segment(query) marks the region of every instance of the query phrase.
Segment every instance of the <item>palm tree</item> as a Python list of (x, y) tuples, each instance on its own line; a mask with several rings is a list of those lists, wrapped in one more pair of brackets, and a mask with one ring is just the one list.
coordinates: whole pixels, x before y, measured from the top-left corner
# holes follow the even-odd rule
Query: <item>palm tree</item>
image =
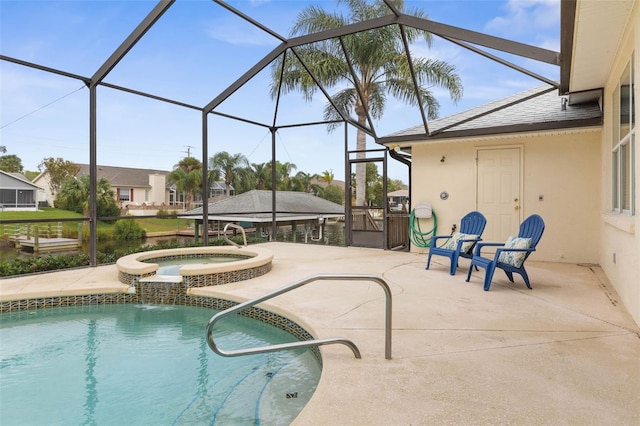
[[(55, 199), (54, 204), (57, 208), (83, 213), (86, 217), (89, 215), (90, 175), (83, 175), (79, 177), (71, 177), (64, 181)], [(115, 201), (115, 192), (107, 179), (102, 178), (97, 181), (96, 196), (98, 216), (106, 215), (111, 216), (114, 211)]]
[(185, 157), (175, 166), (173, 171), (168, 176), (168, 181), (176, 185), (177, 190), (186, 194), (186, 208), (190, 207), (194, 198), (195, 192), (201, 187), (202, 181), (202, 165), (200, 161), (193, 157)]
[(313, 180), (320, 177), (316, 174), (311, 174), (301, 171), (299, 171), (292, 180), (294, 190), (307, 193), (311, 192), (314, 188), (313, 187)]
[[(412, 58), (412, 64), (419, 92), (417, 97), (411, 74), (409, 60), (405, 53), (401, 32), (395, 25), (345, 36), (341, 40), (335, 39), (296, 48), (296, 52), (322, 85), (326, 87), (337, 86), (344, 87), (331, 97), (333, 102), (347, 117), (353, 110), (360, 125), (366, 126), (367, 111), (373, 119), (381, 119), (386, 106), (388, 94), (413, 106), (422, 105), (430, 119), (438, 117), (439, 104), (430, 89), (434, 87), (446, 88), (454, 102), (462, 97), (462, 85), (459, 77), (455, 72), (455, 67), (443, 61), (423, 58)], [(348, 14), (328, 13), (318, 6), (310, 5), (301, 12), (291, 32), (291, 36), (304, 35), (332, 29), (388, 15), (390, 10), (382, 0), (336, 0), (340, 3), (345, 3), (350, 10)], [(309, 102), (318, 87), (299, 60), (292, 55), (288, 55), (286, 62), (283, 57), (272, 65), (272, 79), (271, 96), (275, 98), (280, 90), (278, 83), (284, 62), (284, 71), (282, 75), (282, 93), (299, 90)], [(356, 167), (356, 205), (363, 205), (365, 198), (365, 163), (358, 163)], [(416, 28), (405, 28), (406, 38), (409, 44), (422, 38), (431, 46), (432, 35)], [(357, 158), (365, 158), (366, 134), (358, 128), (356, 142)], [(341, 120), (341, 115), (329, 102), (325, 107), (324, 116), (325, 120)], [(427, 18), (426, 13), (419, 9), (411, 9), (406, 13), (421, 18)], [(354, 80), (340, 41), (346, 46), (346, 54), (357, 76)], [(404, 0), (389, 0), (400, 11), (404, 11)], [(338, 124), (332, 123), (328, 125), (329, 131), (335, 130)], [(362, 95), (360, 99), (357, 88)]]
[(270, 174), (270, 166), (266, 163), (252, 163), (251, 168), (256, 180), (256, 189), (261, 190), (266, 189), (269, 181)]
[(289, 162), (281, 163), (276, 161), (276, 166), (279, 177), (281, 179), (279, 185), (281, 190), (288, 191), (292, 189), (291, 173), (298, 168), (295, 164)]
[(246, 157), (240, 153), (232, 155), (225, 151), (216, 153), (212, 158), (209, 159), (209, 177), (210, 182), (216, 181), (222, 177), (225, 183), (225, 195), (230, 195), (230, 189), (231, 185), (235, 180), (242, 168), (247, 167), (249, 163)]
[(320, 180), (326, 182), (327, 184), (327, 186), (332, 184), (332, 182), (334, 179), (334, 175), (331, 171), (325, 170), (320, 178)]

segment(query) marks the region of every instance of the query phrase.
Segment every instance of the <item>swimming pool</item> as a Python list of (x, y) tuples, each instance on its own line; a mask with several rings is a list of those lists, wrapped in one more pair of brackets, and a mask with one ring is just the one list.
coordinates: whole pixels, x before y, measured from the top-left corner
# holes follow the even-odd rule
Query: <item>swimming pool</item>
[[(220, 357), (209, 349), (206, 342), (206, 324), (214, 310), (190, 306), (123, 304), (117, 305), (64, 307), (2, 314), (0, 329), (0, 407), (0, 425), (44, 424), (153, 425), (174, 424), (220, 424), (229, 425), (252, 424), (290, 424), (311, 397), (319, 380), (321, 367), (311, 351), (299, 350), (229, 358)], [(294, 336), (273, 326), (249, 318), (234, 316), (231, 321), (222, 321), (216, 328), (216, 339), (223, 345), (236, 348), (294, 341)]]

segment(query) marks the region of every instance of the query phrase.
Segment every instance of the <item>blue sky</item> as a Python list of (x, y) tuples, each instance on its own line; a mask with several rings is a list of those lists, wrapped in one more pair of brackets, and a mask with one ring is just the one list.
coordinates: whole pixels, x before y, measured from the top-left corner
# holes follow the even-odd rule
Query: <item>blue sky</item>
[[(202, 107), (208, 103), (280, 43), (210, 0), (178, 0), (103, 81)], [(0, 0), (0, 54), (91, 78), (95, 72), (157, 3), (145, 0), (64, 1)], [(0, 144), (22, 159), (24, 169), (35, 171), (45, 157), (59, 157), (79, 163), (89, 163), (88, 92), (82, 82), (5, 62), (0, 60)], [(188, 153), (201, 160), (201, 116), (199, 112), (102, 87), (98, 91), (98, 164), (105, 165), (169, 170)], [(557, 51), (559, 47), (559, 0), (423, 0), (406, 2), (406, 7), (420, 7), (432, 20)], [(464, 84), (464, 98), (455, 106), (444, 92), (434, 89), (441, 105), (441, 117), (543, 84), (436, 37), (430, 50), (423, 42), (412, 46), (412, 55), (439, 58), (454, 65)], [(278, 131), (276, 150), (278, 161), (296, 164), (297, 170), (312, 173), (333, 172), (336, 179), (344, 180), (344, 130), (328, 134), (325, 125), (283, 130)], [(220, 151), (245, 154), (253, 164), (270, 161), (271, 137), (267, 129), (217, 117), (209, 118), (209, 156)], [(241, 0), (227, 3), (282, 35), (287, 37), (299, 11), (311, 3), (333, 12), (337, 7), (334, 0)], [(269, 71), (268, 67), (221, 105), (218, 111), (270, 124), (274, 109), (269, 94)], [(279, 123), (320, 122), (325, 101), (319, 92), (309, 104), (297, 92), (284, 96), (279, 112)], [(380, 136), (420, 124), (419, 112), (391, 98), (382, 120), (374, 123)], [(546, 77), (558, 80), (559, 68), (492, 52)], [(389, 177), (407, 182), (406, 166), (390, 161)], [(349, 130), (349, 149), (355, 149), (355, 130)], [(379, 148), (371, 141), (368, 148)]]

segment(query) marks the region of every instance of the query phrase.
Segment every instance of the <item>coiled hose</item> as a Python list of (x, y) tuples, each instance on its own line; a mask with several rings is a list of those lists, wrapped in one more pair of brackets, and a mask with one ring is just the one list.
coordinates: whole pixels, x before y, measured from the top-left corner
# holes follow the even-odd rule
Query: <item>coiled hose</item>
[(436, 213), (432, 209), (433, 225), (431, 230), (427, 232), (422, 232), (420, 225), (420, 220), (415, 217), (415, 209), (413, 209), (410, 214), (409, 219), (410, 219), (409, 228), (409, 236), (411, 243), (415, 246), (425, 248), (430, 246), (430, 241), (432, 236), (436, 235), (437, 229), (437, 217)]

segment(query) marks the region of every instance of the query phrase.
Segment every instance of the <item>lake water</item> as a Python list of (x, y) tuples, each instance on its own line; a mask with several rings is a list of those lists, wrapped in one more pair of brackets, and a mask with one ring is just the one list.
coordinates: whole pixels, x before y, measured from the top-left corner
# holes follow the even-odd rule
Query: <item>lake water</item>
[[(148, 245), (155, 245), (161, 242), (193, 242), (193, 237), (175, 236), (171, 237), (150, 237), (142, 241), (133, 241), (135, 242), (110, 240), (104, 241), (98, 241), (97, 246), (98, 252), (105, 253), (113, 253), (116, 249), (121, 250), (127, 248), (133, 251), (140, 247)], [(342, 246), (344, 245), (344, 223), (340, 222), (326, 224), (322, 241), (314, 241), (307, 237), (307, 244)], [(35, 254), (28, 252), (15, 249), (8, 241), (0, 240), (0, 262), (5, 261), (10, 261), (17, 258), (31, 258)], [(304, 228), (298, 227), (295, 238), (290, 227), (281, 227), (276, 236), (276, 241), (280, 241), (305, 243)], [(34, 256), (43, 256), (51, 254), (75, 254), (79, 252), (89, 253), (89, 243), (85, 241), (79, 250), (70, 251), (42, 252)]]

